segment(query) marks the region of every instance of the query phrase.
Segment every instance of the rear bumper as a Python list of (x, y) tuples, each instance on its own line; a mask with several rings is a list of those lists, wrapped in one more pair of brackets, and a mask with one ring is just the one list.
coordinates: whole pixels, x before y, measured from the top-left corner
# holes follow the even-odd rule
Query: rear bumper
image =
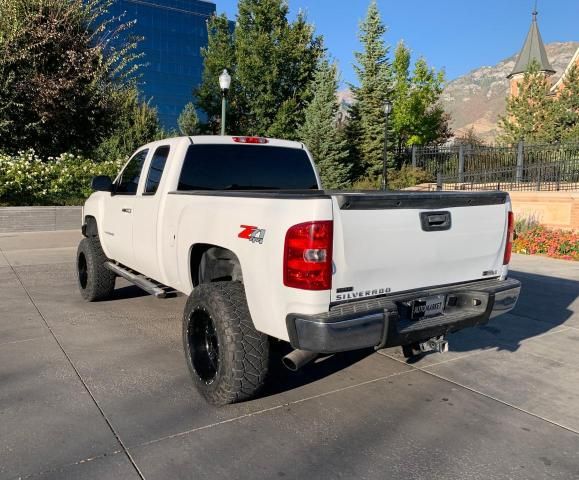
[[(290, 342), (294, 348), (323, 353), (332, 353), (370, 347), (380, 348), (403, 345), (424, 341), (435, 336), (443, 335), (469, 327), (485, 324), (488, 320), (513, 309), (519, 297), (521, 286), (519, 281), (512, 279), (502, 280), (494, 279), (443, 287), (420, 290), (341, 305), (333, 308), (328, 312), (317, 315), (289, 314), (286, 319)], [(418, 320), (409, 320), (407, 302), (417, 299), (440, 294), (446, 295), (446, 304), (444, 313), (437, 316), (422, 318)]]

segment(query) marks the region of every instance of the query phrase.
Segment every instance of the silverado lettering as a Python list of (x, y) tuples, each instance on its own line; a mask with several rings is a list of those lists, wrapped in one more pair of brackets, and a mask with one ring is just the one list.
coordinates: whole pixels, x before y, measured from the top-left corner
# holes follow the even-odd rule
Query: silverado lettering
[(336, 294), (336, 300), (339, 301), (352, 299), (364, 297), (369, 297), (373, 296), (382, 295), (390, 292), (392, 290), (389, 288), (382, 288), (378, 289), (368, 290), (360, 292), (356, 292), (340, 293)]

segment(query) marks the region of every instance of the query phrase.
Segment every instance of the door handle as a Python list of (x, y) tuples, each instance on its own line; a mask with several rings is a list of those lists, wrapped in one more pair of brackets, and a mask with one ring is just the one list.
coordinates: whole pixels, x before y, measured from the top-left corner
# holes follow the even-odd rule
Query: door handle
[(441, 211), (439, 212), (424, 212), (420, 213), (420, 218), (423, 231), (443, 231), (451, 229), (451, 216), (450, 212), (446, 211)]
[(128, 213), (128, 214), (132, 213), (132, 209), (130, 208), (122, 208), (122, 212), (124, 213)]

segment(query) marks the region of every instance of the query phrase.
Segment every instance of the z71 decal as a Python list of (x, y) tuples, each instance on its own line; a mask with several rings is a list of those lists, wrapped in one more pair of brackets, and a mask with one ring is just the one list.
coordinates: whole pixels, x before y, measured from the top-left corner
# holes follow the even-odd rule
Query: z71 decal
[(261, 229), (255, 226), (239, 225), (243, 230), (238, 234), (238, 238), (247, 239), (251, 242), (261, 244), (263, 243), (266, 231), (265, 229)]

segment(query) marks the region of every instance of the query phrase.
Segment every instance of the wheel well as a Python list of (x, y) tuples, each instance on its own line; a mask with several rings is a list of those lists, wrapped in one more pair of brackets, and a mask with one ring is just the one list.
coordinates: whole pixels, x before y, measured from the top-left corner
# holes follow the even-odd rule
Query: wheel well
[(219, 281), (238, 281), (243, 282), (241, 266), (238, 257), (230, 250), (215, 245), (207, 244), (196, 244), (191, 248), (190, 265), (190, 274), (193, 287), (197, 286), (204, 283), (209, 283)]
[(98, 228), (96, 220), (93, 216), (86, 216), (84, 220), (84, 223), (82, 227), (82, 232), (84, 236), (89, 237), (98, 237)]

